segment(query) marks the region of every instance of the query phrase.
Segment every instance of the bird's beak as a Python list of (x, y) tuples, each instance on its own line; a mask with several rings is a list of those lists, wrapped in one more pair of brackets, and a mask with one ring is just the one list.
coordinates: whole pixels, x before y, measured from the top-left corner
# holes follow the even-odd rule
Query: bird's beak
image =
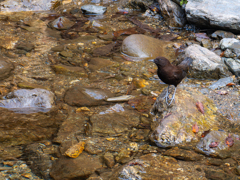
[(154, 62), (154, 59), (151, 59), (147, 61)]

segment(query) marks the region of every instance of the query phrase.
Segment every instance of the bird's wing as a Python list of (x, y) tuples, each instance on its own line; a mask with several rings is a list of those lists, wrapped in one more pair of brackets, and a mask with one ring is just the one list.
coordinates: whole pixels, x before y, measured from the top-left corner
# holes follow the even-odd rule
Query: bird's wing
[(184, 75), (184, 71), (182, 69), (178, 68), (179, 69), (174, 69), (173, 74), (173, 76), (175, 80), (179, 80), (183, 79)]

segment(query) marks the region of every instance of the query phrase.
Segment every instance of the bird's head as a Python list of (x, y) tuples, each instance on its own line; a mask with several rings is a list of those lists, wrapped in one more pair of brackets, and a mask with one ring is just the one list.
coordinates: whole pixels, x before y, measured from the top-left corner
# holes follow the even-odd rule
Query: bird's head
[(158, 67), (162, 67), (170, 64), (169, 60), (164, 57), (158, 57), (152, 60), (150, 60), (150, 61), (155, 63)]

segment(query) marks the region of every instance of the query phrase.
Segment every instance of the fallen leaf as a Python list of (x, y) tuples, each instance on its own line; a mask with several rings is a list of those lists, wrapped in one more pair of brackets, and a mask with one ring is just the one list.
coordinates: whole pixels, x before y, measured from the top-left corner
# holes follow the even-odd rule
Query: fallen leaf
[(197, 109), (203, 114), (205, 113), (203, 104), (201, 102), (197, 102), (196, 105)]
[(234, 145), (234, 141), (231, 136), (231, 134), (229, 134), (227, 138), (225, 140), (226, 146), (227, 144), (229, 148), (230, 147)]
[(192, 126), (192, 130), (194, 133), (198, 133), (199, 129), (198, 124), (197, 126), (197, 122), (194, 122), (196, 123)]

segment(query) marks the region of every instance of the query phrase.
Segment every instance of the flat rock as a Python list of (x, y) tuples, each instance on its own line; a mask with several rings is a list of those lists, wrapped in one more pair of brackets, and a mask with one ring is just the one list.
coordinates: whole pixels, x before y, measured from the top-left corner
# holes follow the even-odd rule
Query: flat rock
[(189, 0), (187, 4), (185, 9), (186, 15), (188, 22), (197, 24), (197, 25), (210, 27), (212, 28), (225, 29), (235, 31), (239, 31), (240, 29), (240, 14), (239, 7), (240, 9), (239, 1), (237, 0), (232, 0), (230, 4), (228, 0), (220, 0), (222, 1), (214, 0), (211, 1), (207, 0)]
[(198, 78), (205, 78), (209, 79), (210, 78), (215, 79), (219, 79), (219, 77), (221, 77), (230, 76), (231, 74), (228, 70), (226, 66), (222, 61), (220, 56), (217, 55), (213, 52), (209, 50), (208, 49), (195, 44), (193, 44), (186, 48), (184, 53), (184, 57), (190, 57), (193, 59), (193, 63), (192, 68), (188, 74), (189, 77)]
[(102, 14), (104, 14), (106, 12), (107, 8), (102, 6), (92, 5), (88, 4), (90, 5), (85, 5), (81, 7), (81, 9), (83, 12), (83, 13), (91, 15)]
[(213, 90), (226, 86), (227, 84), (233, 82), (233, 78), (232, 77), (228, 77), (226, 78), (222, 78), (220, 79), (216, 82), (212, 84), (207, 88), (209, 88)]
[(159, 2), (161, 13), (164, 18), (167, 22), (169, 26), (174, 27), (183, 27), (185, 25), (186, 21), (186, 19), (184, 11), (179, 5), (174, 2), (170, 0), (159, 0)]
[(169, 59), (170, 60), (174, 60), (175, 58), (174, 52), (170, 50), (173, 49), (167, 46), (171, 46), (171, 42), (163, 41), (145, 35), (137, 34), (133, 34), (124, 39), (123, 43), (122, 44), (122, 52), (134, 61), (137, 61), (147, 59), (153, 59), (159, 56), (163, 56)]
[(101, 160), (99, 157), (91, 155), (87, 155), (89, 154), (83, 152), (81, 155), (76, 158), (72, 158), (62, 157), (60, 158), (54, 163), (50, 172), (51, 177), (55, 180), (63, 180), (63, 179), (67, 180), (79, 178), (85, 178), (87, 177), (96, 171), (97, 169), (102, 168), (102, 165)]
[(91, 115), (90, 121), (92, 125), (90, 133), (94, 135), (99, 135), (104, 136), (113, 135), (124, 134), (128, 132), (132, 127), (136, 127), (139, 124), (140, 120), (140, 115), (134, 111), (126, 111), (126, 110), (122, 112), (116, 112), (101, 114), (96, 114), (92, 116)]
[(0, 59), (0, 80), (2, 80), (8, 78), (11, 74), (11, 73), (14, 68), (13, 64), (5, 59), (1, 58)]
[(94, 88), (84, 88), (80, 86), (74, 86), (66, 91), (64, 99), (64, 101), (68, 104), (72, 106), (94, 106), (106, 104), (109, 104), (109, 102), (104, 101), (109, 98), (115, 96), (108, 90), (106, 90)]
[(53, 106), (54, 102), (54, 94), (48, 90), (36, 88), (31, 90), (23, 89), (16, 90), (8, 94), (5, 98), (5, 100), (0, 100), (0, 107), (6, 108), (15, 112), (20, 113), (25, 113), (27, 114), (39, 112), (46, 112), (50, 110)]

